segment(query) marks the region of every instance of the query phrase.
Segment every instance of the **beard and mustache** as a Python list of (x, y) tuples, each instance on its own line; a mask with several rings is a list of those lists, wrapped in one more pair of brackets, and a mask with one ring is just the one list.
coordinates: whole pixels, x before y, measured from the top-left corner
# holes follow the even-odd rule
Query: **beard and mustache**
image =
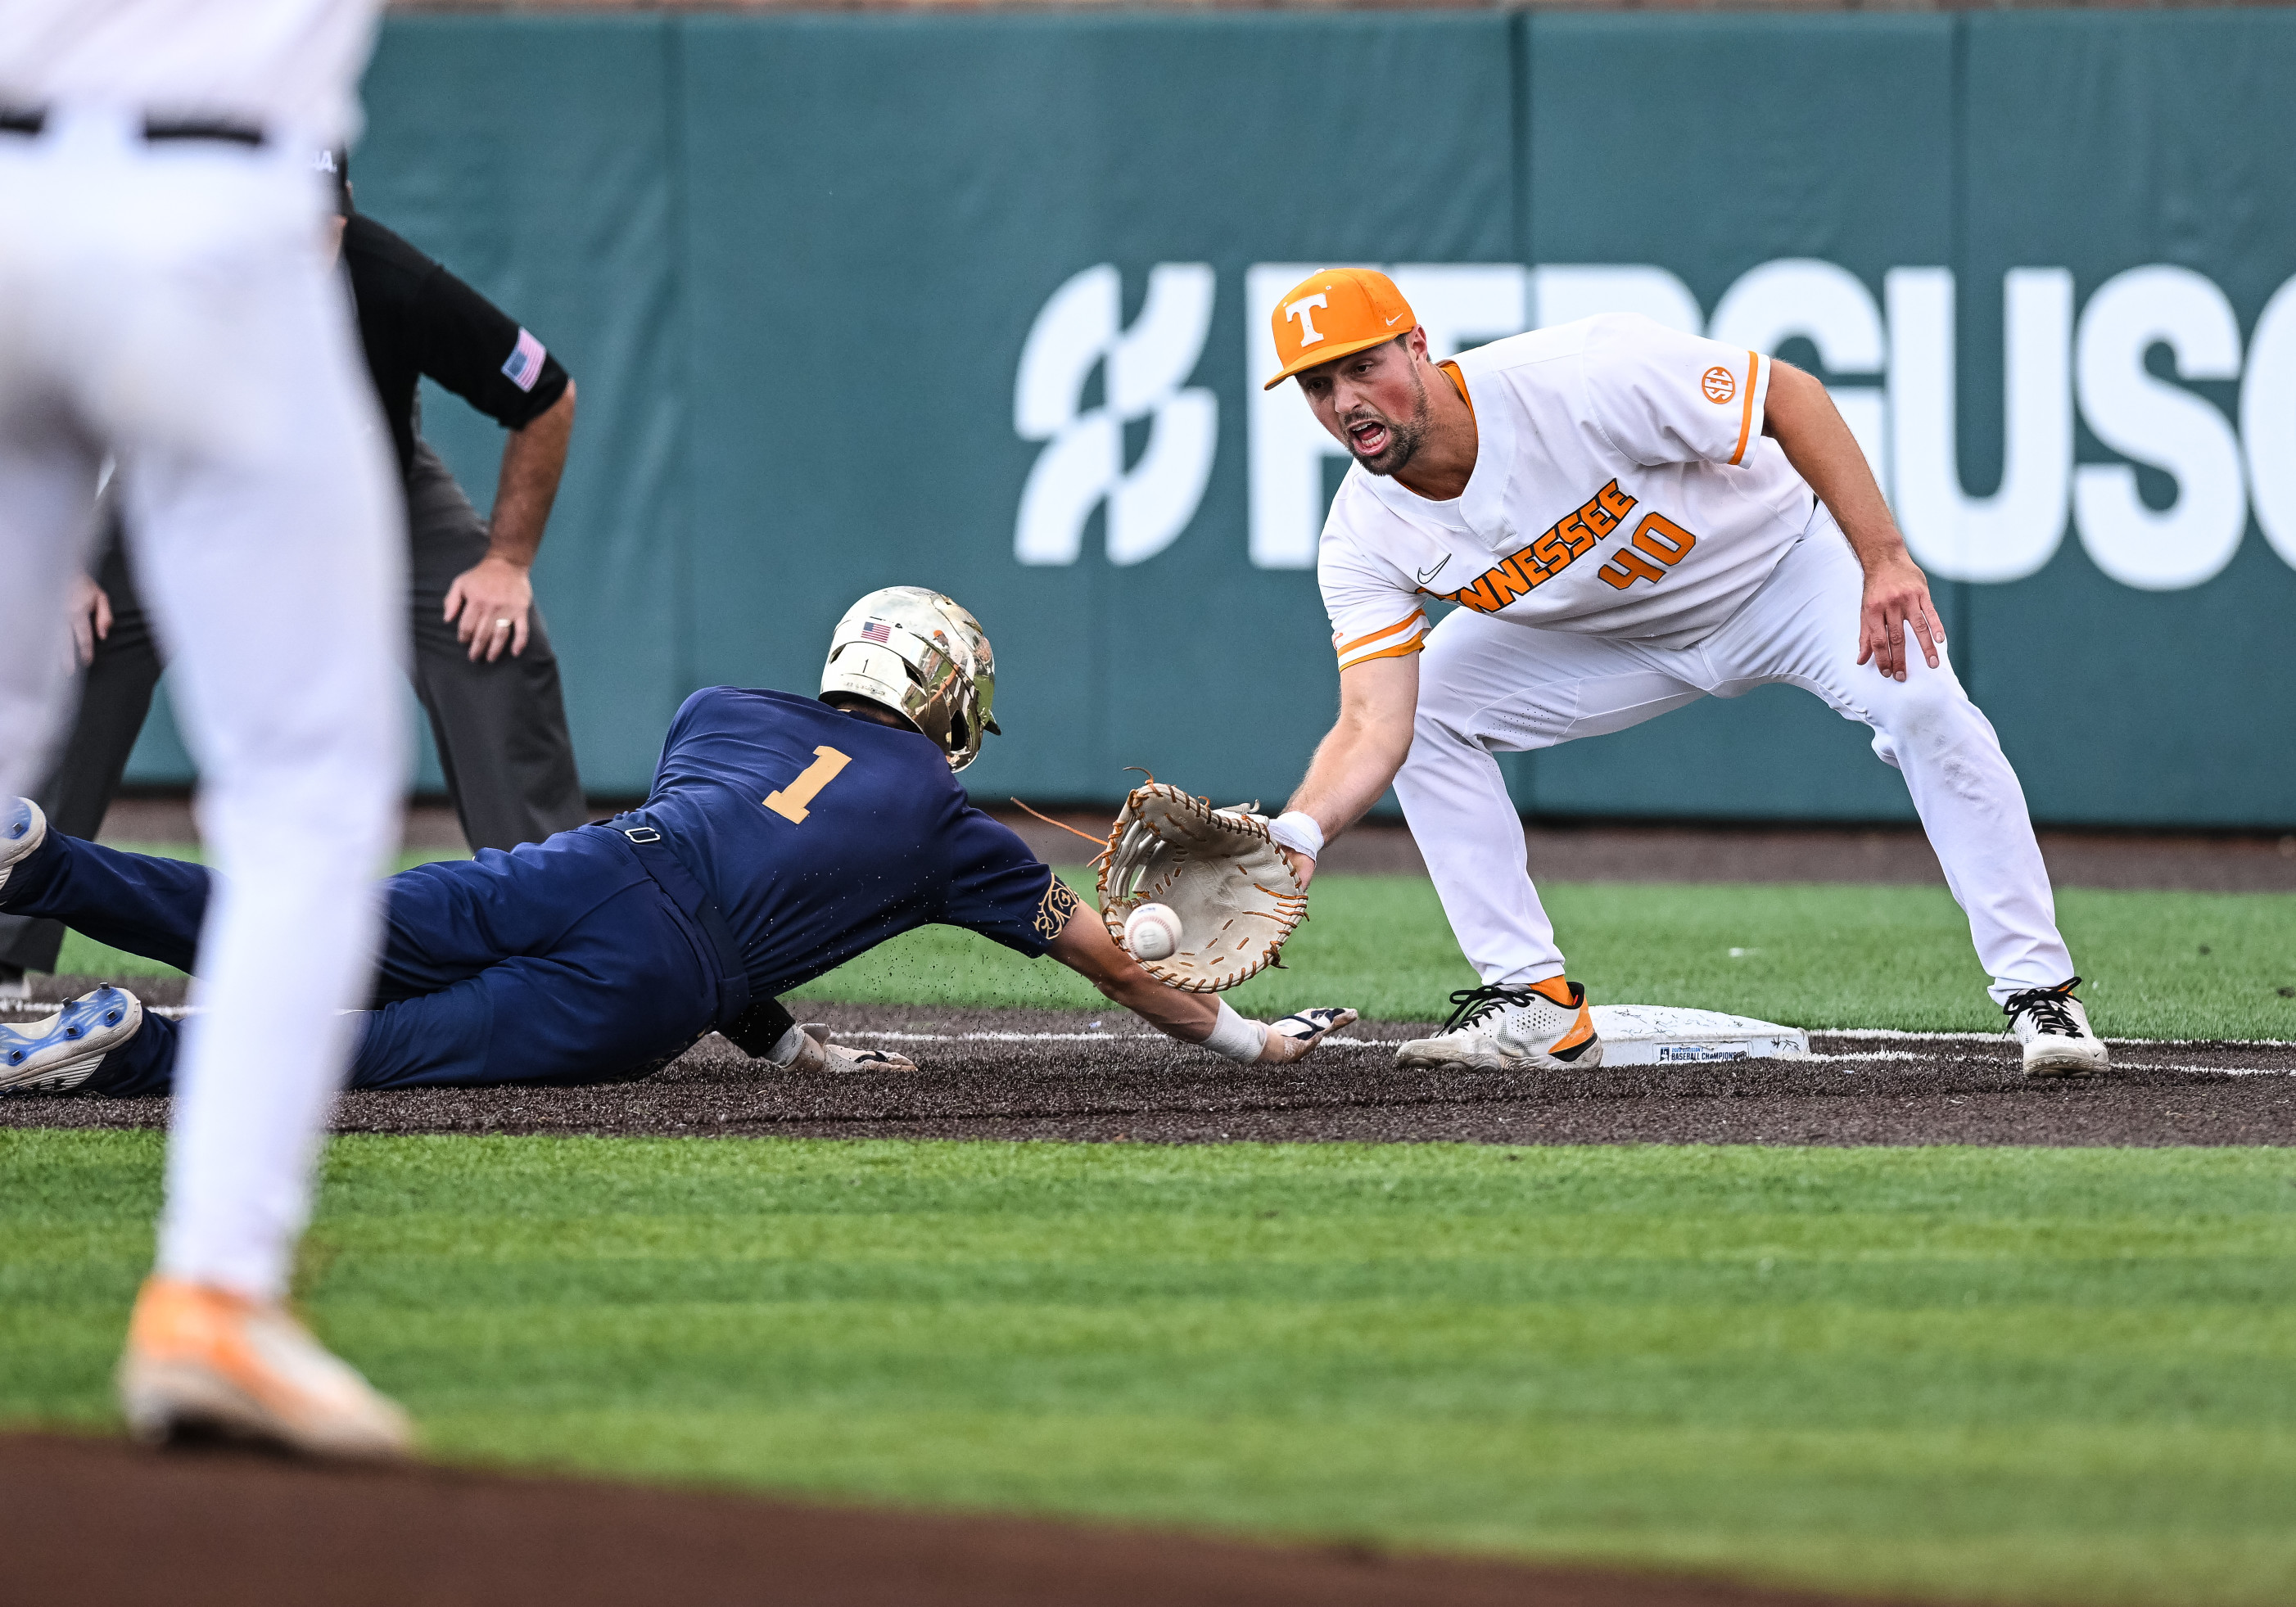
[[(1351, 457), (1371, 474), (1391, 477), (1406, 468), (1427, 437), (1431, 424), (1428, 398), (1423, 375), (1415, 364), (1410, 371), (1414, 397), (1413, 410), (1408, 419), (1395, 419), (1367, 406), (1358, 406), (1339, 423)], [(1373, 423), (1385, 430), (1385, 440), (1376, 450), (1367, 453), (1358, 447), (1354, 431)]]

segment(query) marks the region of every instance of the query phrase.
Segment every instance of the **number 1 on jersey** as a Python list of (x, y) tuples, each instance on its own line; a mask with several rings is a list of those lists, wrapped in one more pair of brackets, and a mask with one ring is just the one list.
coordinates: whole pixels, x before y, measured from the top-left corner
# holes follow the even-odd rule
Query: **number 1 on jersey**
[(785, 788), (775, 791), (763, 800), (763, 806), (794, 824), (801, 824), (808, 817), (810, 805), (819, 792), (849, 763), (849, 756), (832, 748), (823, 746), (815, 748), (816, 759)]

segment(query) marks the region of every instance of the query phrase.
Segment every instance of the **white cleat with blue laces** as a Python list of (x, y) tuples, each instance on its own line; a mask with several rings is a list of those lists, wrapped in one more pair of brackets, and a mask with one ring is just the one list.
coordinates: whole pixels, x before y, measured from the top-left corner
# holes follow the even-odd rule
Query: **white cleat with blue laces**
[(109, 984), (69, 1003), (55, 1015), (25, 1025), (0, 1025), (0, 1091), (62, 1093), (81, 1086), (97, 1070), (106, 1055), (134, 1037), (143, 1025), (144, 1007), (134, 995)]
[(17, 798), (0, 811), (0, 888), (4, 888), (14, 865), (43, 845), (46, 833), (46, 823), (42, 809), (29, 799)]

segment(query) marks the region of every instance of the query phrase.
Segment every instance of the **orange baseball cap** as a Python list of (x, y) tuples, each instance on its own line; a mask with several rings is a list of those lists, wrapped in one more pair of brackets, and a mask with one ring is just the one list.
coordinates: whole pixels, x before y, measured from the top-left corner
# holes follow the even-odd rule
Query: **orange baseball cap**
[(1416, 327), (1415, 315), (1390, 279), (1374, 269), (1334, 267), (1309, 275), (1281, 297), (1270, 315), (1275, 347), (1285, 365), (1262, 387), (1269, 389), (1302, 371), (1396, 338)]

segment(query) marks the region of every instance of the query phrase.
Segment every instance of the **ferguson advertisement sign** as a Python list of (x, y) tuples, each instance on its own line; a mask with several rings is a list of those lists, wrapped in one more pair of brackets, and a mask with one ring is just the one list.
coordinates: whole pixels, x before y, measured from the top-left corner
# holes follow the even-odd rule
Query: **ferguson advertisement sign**
[[(1891, 500), (1912, 551), (1937, 578), (2001, 584), (2039, 571), (2070, 532), (2105, 576), (2143, 592), (2197, 587), (2223, 570), (2240, 546), (2250, 513), (2281, 559), (2296, 560), (2296, 278), (2272, 296), (2245, 342), (2231, 302), (2209, 277), (2183, 266), (2134, 266), (2101, 283), (2077, 308), (2071, 272), (2052, 266), (2013, 268), (2001, 284), (2002, 469), (1994, 489), (1972, 495), (1957, 460), (1956, 275), (1946, 267), (1907, 266), (1886, 272), (1879, 294), (1847, 269), (1818, 259), (1767, 261), (1742, 275), (1708, 312), (1675, 273), (1653, 265), (1388, 265), (1440, 357), (1519, 332), (1605, 312), (1636, 312), (1672, 327), (1769, 353), (1805, 340)], [(1020, 438), (1042, 444), (1020, 500), (1013, 553), (1024, 565), (1074, 563), (1091, 513), (1104, 507), (1108, 559), (1119, 567), (1144, 562), (1182, 537), (1211, 483), (1223, 398), (1192, 381), (1206, 345), (1218, 287), (1210, 265), (1164, 262), (1150, 272), (1139, 316), (1120, 326), (1121, 280), (1114, 265), (1093, 265), (1063, 283), (1034, 321), (1020, 357), (1013, 405)], [(1326, 495), (1325, 460), (1344, 455), (1287, 386), (1266, 392), (1250, 381), (1236, 405), (1247, 418), (1250, 562), (1261, 570), (1312, 569)], [(1254, 264), (1241, 283), (1247, 377), (1275, 369), (1264, 310), (1283, 289), (1327, 262)], [(2075, 464), (2075, 418), (2124, 462)], [(2189, 382), (2238, 382), (2231, 415)], [(2138, 467), (2160, 471), (2174, 496), (2144, 495)], [(1127, 466), (1126, 425), (1144, 424), (1144, 443)]]

